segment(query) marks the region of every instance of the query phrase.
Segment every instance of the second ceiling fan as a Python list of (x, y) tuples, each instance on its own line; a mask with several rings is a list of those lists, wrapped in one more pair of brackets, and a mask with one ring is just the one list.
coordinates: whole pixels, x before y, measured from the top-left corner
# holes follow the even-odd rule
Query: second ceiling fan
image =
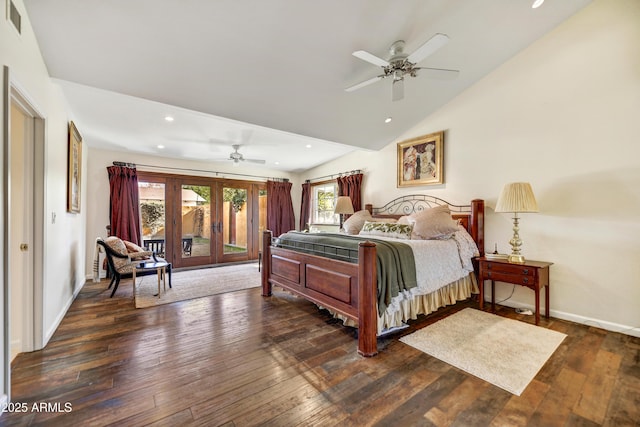
[(265, 160), (259, 159), (250, 159), (244, 158), (244, 156), (240, 153), (239, 152), (240, 145), (239, 144), (235, 144), (231, 146), (234, 150), (230, 155), (228, 160), (234, 161), (233, 166), (238, 166), (240, 162), (246, 161), (247, 162), (255, 163), (260, 164), (265, 164), (266, 162)]
[(448, 42), (449, 38), (447, 35), (438, 33), (426, 42), (411, 54), (404, 53), (405, 42), (401, 40), (394, 42), (389, 49), (391, 56), (389, 60), (385, 60), (363, 50), (353, 52), (353, 56), (375, 65), (382, 67), (383, 73), (377, 76), (352, 86), (345, 89), (348, 93), (388, 77), (392, 77), (392, 100), (397, 101), (403, 99), (404, 95), (404, 76), (416, 77), (418, 70), (423, 70), (431, 77), (448, 79), (457, 77), (459, 71), (456, 70), (422, 67), (415, 66), (430, 55), (434, 53)]

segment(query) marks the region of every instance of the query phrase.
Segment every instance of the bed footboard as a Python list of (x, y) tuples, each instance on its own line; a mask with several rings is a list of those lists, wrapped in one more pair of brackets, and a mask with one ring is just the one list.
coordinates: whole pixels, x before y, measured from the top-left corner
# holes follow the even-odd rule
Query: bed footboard
[(272, 295), (272, 285), (279, 286), (314, 303), (343, 315), (358, 323), (358, 353), (366, 357), (376, 356), (377, 352), (377, 294), (376, 271), (376, 245), (371, 242), (363, 242), (358, 245), (358, 264), (345, 262), (271, 246), (272, 236), (271, 231), (264, 231), (262, 253), (263, 260), (262, 279), (262, 296), (267, 297)]

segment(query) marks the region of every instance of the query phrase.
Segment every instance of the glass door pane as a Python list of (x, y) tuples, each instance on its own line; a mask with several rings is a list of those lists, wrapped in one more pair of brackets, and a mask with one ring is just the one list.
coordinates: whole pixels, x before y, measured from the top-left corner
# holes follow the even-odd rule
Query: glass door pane
[(233, 188), (224, 186), (222, 190), (223, 197), (222, 210), (222, 231), (223, 255), (236, 254), (246, 254), (248, 249), (249, 228), (248, 223), (250, 213), (247, 202), (248, 200), (248, 190), (245, 188)]
[(166, 227), (165, 214), (166, 210), (165, 195), (165, 183), (139, 181), (138, 185), (142, 233), (142, 246), (154, 251), (161, 257), (165, 257), (165, 247), (164, 249)]
[(263, 239), (263, 233), (267, 228), (266, 222), (267, 216), (267, 189), (259, 189), (258, 192), (258, 247), (258, 251), (262, 251)]
[(179, 250), (181, 260), (203, 257), (211, 258), (212, 252), (212, 230), (211, 187), (208, 185), (192, 185), (182, 184), (181, 189), (180, 220), (181, 224), (181, 230)]

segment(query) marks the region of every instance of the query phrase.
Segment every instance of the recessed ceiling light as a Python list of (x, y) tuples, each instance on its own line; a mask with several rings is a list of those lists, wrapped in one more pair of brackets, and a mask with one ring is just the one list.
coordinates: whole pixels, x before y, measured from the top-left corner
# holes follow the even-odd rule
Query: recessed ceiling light
[(386, 123), (390, 123), (392, 121), (392, 117), (388, 117), (383, 121)]
[(163, 145), (157, 145), (157, 148), (159, 149), (163, 149), (166, 147)]
[(540, 7), (544, 2), (544, 0), (535, 0), (533, 4), (532, 3), (532, 8), (535, 8), (533, 9)]
[(276, 160), (275, 164), (278, 165), (281, 163), (277, 161)]
[(307, 143), (306, 148), (311, 148), (312, 147), (309, 143), (308, 145)]
[(175, 120), (174, 119), (172, 116), (165, 116), (164, 120), (165, 119), (167, 122), (171, 122)]

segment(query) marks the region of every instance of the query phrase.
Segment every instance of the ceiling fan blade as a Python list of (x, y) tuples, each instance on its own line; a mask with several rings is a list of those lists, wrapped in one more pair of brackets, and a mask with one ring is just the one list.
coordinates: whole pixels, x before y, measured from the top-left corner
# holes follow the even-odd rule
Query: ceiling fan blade
[(420, 75), (425, 75), (430, 78), (438, 79), (443, 80), (447, 80), (456, 79), (459, 75), (459, 70), (444, 69), (421, 67), (416, 67), (415, 70), (421, 70)]
[(370, 63), (378, 66), (385, 67), (390, 65), (388, 61), (382, 59), (370, 53), (363, 50), (359, 50), (352, 53), (352, 55), (358, 58)]
[(367, 80), (352, 86), (345, 89), (345, 91), (350, 92), (354, 91), (358, 89), (376, 82), (382, 79), (384, 77), (382, 76), (377, 76), (375, 77)]
[(253, 163), (261, 164), (265, 164), (266, 162), (265, 160), (259, 159), (245, 159), (247, 158), (243, 159), (242, 160)]
[(420, 47), (406, 58), (408, 61), (415, 64), (418, 63), (429, 56), (435, 52), (443, 46), (449, 41), (449, 37), (445, 34), (437, 33)]
[(392, 101), (398, 101), (403, 99), (404, 97), (404, 79), (402, 78), (403, 79), (394, 80), (392, 84)]

